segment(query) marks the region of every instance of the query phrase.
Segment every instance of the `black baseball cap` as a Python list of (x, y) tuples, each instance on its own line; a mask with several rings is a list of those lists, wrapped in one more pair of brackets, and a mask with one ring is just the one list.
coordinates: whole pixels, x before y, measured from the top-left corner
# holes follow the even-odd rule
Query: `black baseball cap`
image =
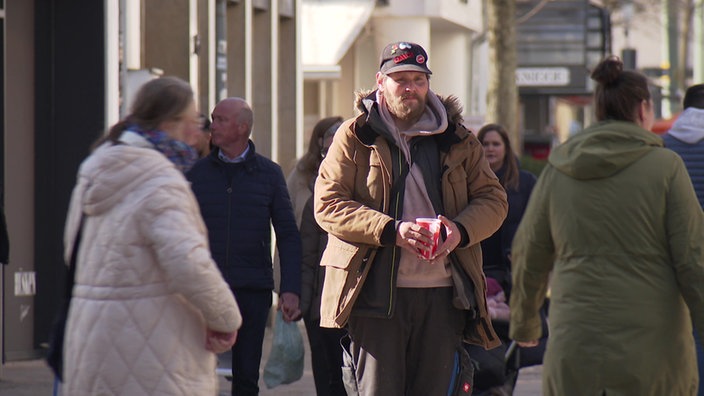
[(420, 45), (413, 43), (400, 41), (388, 44), (381, 53), (380, 62), (380, 72), (386, 74), (403, 71), (416, 71), (428, 74), (433, 74), (427, 65), (428, 57), (426, 52)]

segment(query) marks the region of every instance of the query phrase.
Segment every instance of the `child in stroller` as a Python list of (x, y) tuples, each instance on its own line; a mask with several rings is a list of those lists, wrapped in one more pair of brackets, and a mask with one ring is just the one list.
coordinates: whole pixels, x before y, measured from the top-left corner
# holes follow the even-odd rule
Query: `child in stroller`
[(541, 364), (546, 345), (548, 332), (546, 316), (547, 308), (547, 299), (542, 312), (543, 336), (537, 346), (532, 348), (519, 347), (516, 342), (508, 339), (508, 328), (510, 308), (507, 303), (508, 298), (503, 288), (496, 279), (487, 276), (487, 302), (493, 326), (502, 343), (499, 347), (487, 351), (481, 346), (465, 344), (475, 367), (474, 380), (474, 395), (485, 396), (499, 396), (512, 395), (518, 376), (519, 369), (522, 368)]

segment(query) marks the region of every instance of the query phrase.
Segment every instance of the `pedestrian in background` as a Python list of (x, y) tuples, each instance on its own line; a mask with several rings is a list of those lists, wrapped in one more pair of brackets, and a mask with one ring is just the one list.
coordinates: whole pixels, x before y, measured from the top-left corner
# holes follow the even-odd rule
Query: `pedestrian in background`
[[(698, 84), (690, 87), (686, 90), (683, 102), (684, 111), (677, 117), (668, 133), (663, 136), (665, 146), (674, 151), (682, 157), (690, 177), (700, 205), (704, 209), (704, 84)], [(696, 329), (693, 333), (697, 350), (697, 360), (700, 382), (698, 396), (704, 396), (704, 353), (701, 340)]]
[(485, 156), (492, 170), (498, 177), (507, 194), (508, 208), (508, 214), (500, 228), (492, 235), (481, 242), (484, 274), (497, 280), (507, 296), (510, 296), (511, 282), (511, 246), (517, 228), (523, 216), (536, 181), (535, 175), (519, 168), (518, 160), (512, 148), (508, 134), (505, 128), (498, 124), (486, 124), (478, 131), (477, 137), (484, 149)]
[[(507, 210), (506, 195), (497, 178), (491, 171), (478, 141), (462, 124), (461, 106), (455, 97), (441, 98), (429, 89), (428, 55), (419, 44), (395, 41), (383, 49), (374, 92), (357, 93), (356, 105), (361, 114), (344, 122), (336, 134), (316, 180), (314, 210), (317, 222), (329, 237), (320, 265), (326, 266), (321, 307), (321, 326), (336, 328), (347, 326), (351, 340), (345, 371), (352, 375), (344, 381), (349, 393), (364, 395), (446, 395), (450, 386), (456, 357), (463, 339), (488, 347), (499, 345), (487, 312), (479, 242), (493, 234), (503, 222)], [(432, 232), (416, 223), (416, 218), (439, 218), (446, 237), (435, 246)], [(462, 279), (467, 282), (454, 289), (453, 279)], [(471, 308), (458, 303), (472, 301)]]
[(347, 334), (344, 329), (320, 327), (320, 302), (325, 274), (325, 267), (320, 266), (321, 257), (327, 242), (327, 235), (316, 223), (313, 212), (313, 187), (320, 163), (327, 153), (335, 133), (343, 121), (342, 117), (329, 117), (319, 121), (313, 129), (306, 155), (301, 158), (288, 179), (288, 186), (295, 212), (300, 214), (300, 230), (302, 242), (302, 275), (301, 308), (310, 346), (312, 367), (317, 396), (346, 396), (342, 380), (342, 350), (340, 341)]
[(279, 165), (257, 153), (250, 137), (255, 116), (245, 100), (233, 97), (220, 101), (212, 112), (211, 139), (216, 148), (207, 157), (199, 160), (187, 175), (199, 203), (208, 232), (212, 254), (238, 301), (243, 317), (243, 324), (238, 335), (239, 341), (232, 350), (232, 396), (257, 395), (259, 391), (258, 383), (264, 333), (272, 302), (272, 292), (274, 285), (272, 263), (271, 230), (272, 224), (276, 235), (276, 244), (281, 256), (281, 282), (279, 304), (284, 321), (289, 322), (300, 318), (299, 300), (301, 284), (301, 242), (282, 170)]
[[(332, 140), (332, 137), (342, 121), (342, 117), (329, 117), (318, 121), (314, 127), (309, 140), (307, 152), (297, 161), (293, 169), (286, 180), (287, 187), (292, 204), (297, 226), (300, 230), (302, 213), (307, 201), (313, 194), (313, 185), (318, 173), (318, 169), (321, 161), (324, 155), (323, 150), (327, 150)], [(275, 289), (278, 294), (280, 287), (279, 271), (280, 265), (280, 255), (277, 249), (274, 255), (274, 275)]]
[[(490, 313), (496, 311), (499, 315), (491, 315), (495, 330), (506, 346), (510, 343), (508, 336), (508, 319), (505, 315), (508, 301), (511, 291), (511, 246), (517, 228), (523, 216), (537, 178), (530, 172), (520, 169), (518, 160), (512, 148), (508, 133), (501, 124), (486, 124), (477, 132), (477, 137), (484, 149), (484, 153), (492, 170), (498, 177), (507, 194), (508, 214), (500, 228), (492, 235), (481, 242), (483, 265), (483, 269), (488, 281), (495, 280), (500, 292), (487, 295)], [(504, 362), (505, 383), (497, 385), (511, 393), (518, 379), (518, 368), (541, 364), (547, 334), (543, 335), (540, 347), (530, 348), (521, 348), (510, 356), (508, 360), (504, 358), (506, 348), (498, 348), (494, 351), (479, 351), (476, 346), (468, 346), (469, 353), (476, 357), (497, 354), (495, 361)], [(490, 366), (481, 364), (474, 377), (482, 374), (482, 366)], [(480, 382), (475, 382), (475, 391), (479, 391)], [(492, 375), (493, 379), (501, 377)]]
[(543, 394), (548, 395), (695, 395), (698, 387), (694, 344), (691, 336), (693, 320), (700, 333), (704, 327), (704, 251), (701, 246), (704, 235), (704, 217), (683, 162), (678, 155), (664, 148), (660, 137), (649, 131), (654, 122), (654, 111), (647, 78), (636, 71), (624, 70), (620, 58), (611, 56), (599, 63), (590, 75), (596, 82), (594, 101), (597, 123), (574, 136), (553, 151), (537, 183), (525, 214), (516, 234), (512, 248), (513, 286), (510, 302), (511, 311), (510, 336), (524, 346), (535, 345), (541, 336), (540, 308), (543, 304), (550, 274), (549, 338), (543, 366)]
[(228, 349), (234, 343), (241, 318), (236, 301), (210, 256), (205, 228), (195, 199), (181, 170), (189, 168), (195, 157), (191, 149), (182, 141), (188, 129), (199, 123), (191, 88), (186, 82), (174, 77), (163, 77), (146, 83), (138, 92), (130, 114), (111, 128), (92, 153), (81, 165), (71, 199), (65, 230), (65, 259), (69, 262), (77, 235), (82, 235), (78, 247), (75, 280), (65, 335), (63, 395), (217, 395), (216, 354)]
[(304, 206), (308, 200), (313, 194), (314, 183), (317, 176), (320, 164), (332, 142), (332, 139), (337, 129), (342, 124), (343, 120), (340, 116), (335, 116), (319, 120), (314, 127), (309, 141), (307, 152), (297, 162), (293, 170), (289, 175), (287, 179), (287, 186), (291, 199), (297, 223), (300, 227), (301, 218)]
[(684, 109), (674, 122), (670, 130), (662, 137), (666, 147), (674, 151), (682, 157), (692, 181), (700, 206), (704, 208), (704, 84), (698, 84), (690, 87), (686, 90), (683, 105)]
[(203, 158), (209, 155), (211, 148), (211, 139), (210, 126), (211, 122), (209, 117), (203, 114), (200, 114), (202, 122), (202, 127), (195, 130), (193, 134), (192, 140), (188, 143), (196, 150), (199, 159)]

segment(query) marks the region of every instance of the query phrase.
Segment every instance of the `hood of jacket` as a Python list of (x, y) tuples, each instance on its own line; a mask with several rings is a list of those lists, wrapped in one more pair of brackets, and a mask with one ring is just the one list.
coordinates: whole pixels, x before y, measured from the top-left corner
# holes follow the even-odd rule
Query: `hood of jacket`
[(582, 180), (606, 178), (618, 172), (636, 161), (655, 147), (663, 147), (663, 141), (658, 135), (646, 130), (631, 122), (615, 121), (603, 121), (592, 126), (571, 138), (553, 150), (548, 159), (549, 163), (561, 172), (573, 178)]
[[(448, 125), (452, 125), (463, 122), (462, 111), (463, 113), (463, 108), (459, 100), (456, 96), (452, 95), (445, 97), (436, 94), (429, 90), (429, 94), (437, 95), (447, 112)], [(371, 113), (374, 105), (377, 104), (376, 99), (376, 90), (360, 90), (355, 93), (355, 107), (360, 113), (367, 114)]]
[(113, 145), (106, 143), (99, 147), (84, 161), (79, 170), (78, 181), (83, 211), (88, 215), (99, 215), (106, 212), (120, 202), (139, 185), (152, 178), (157, 173), (169, 169), (179, 173), (171, 162), (163, 155), (154, 149), (138, 147), (123, 144)]
[(696, 144), (704, 139), (704, 109), (689, 107), (682, 112), (675, 121), (668, 133), (671, 136), (679, 140), (688, 144)]

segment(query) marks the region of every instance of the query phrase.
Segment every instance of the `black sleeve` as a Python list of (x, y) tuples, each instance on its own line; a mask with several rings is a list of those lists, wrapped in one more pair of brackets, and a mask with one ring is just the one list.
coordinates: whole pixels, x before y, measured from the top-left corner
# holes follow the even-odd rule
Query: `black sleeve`
[(7, 265), (9, 261), (9, 238), (7, 230), (6, 222), (4, 214), (4, 210), (0, 209), (0, 263)]

